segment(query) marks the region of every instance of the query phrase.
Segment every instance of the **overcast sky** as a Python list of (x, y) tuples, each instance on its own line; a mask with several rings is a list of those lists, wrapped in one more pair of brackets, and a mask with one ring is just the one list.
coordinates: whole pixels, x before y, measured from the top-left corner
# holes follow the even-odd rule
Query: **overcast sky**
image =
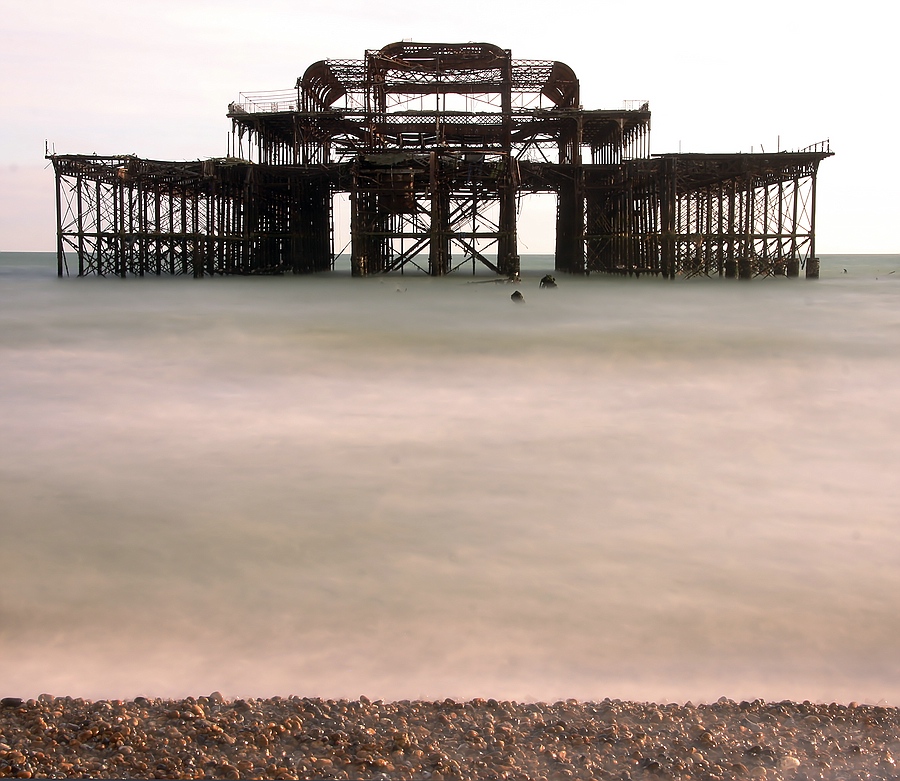
[[(745, 5), (709, 0), (607, 4), (592, 1), (458, 0), (449, 3), (282, 0), (19, 0), (0, 15), (2, 99), (0, 162), (0, 251), (52, 251), (55, 247), (54, 185), (44, 154), (45, 139), (59, 153), (135, 154), (147, 158), (185, 160), (226, 155), (230, 124), (224, 115), (239, 93), (290, 88), (310, 63), (323, 58), (362, 58), (365, 50), (403, 39), (446, 42), (487, 41), (512, 50), (515, 58), (563, 60), (578, 73), (585, 109), (620, 108), (624, 100), (649, 100), (652, 113), (651, 152), (740, 152), (781, 149), (798, 149), (829, 137), (835, 155), (819, 168), (818, 253), (900, 253), (897, 138), (898, 116), (898, 59), (891, 5), (873, 0), (835, 5), (803, 0), (763, 0)], [(552, 229), (529, 234), (527, 252), (551, 252)]]

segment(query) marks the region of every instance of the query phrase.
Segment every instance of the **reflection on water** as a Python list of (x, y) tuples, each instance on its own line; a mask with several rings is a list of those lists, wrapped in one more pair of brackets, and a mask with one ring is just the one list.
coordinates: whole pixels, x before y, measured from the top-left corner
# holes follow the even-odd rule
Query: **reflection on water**
[(118, 697), (204, 694), (406, 698), (458, 697), (701, 700), (756, 697), (900, 703), (897, 646), (900, 639), (900, 505), (896, 477), (900, 461), (900, 274), (897, 256), (824, 257), (822, 280), (679, 281), (560, 277), (557, 290), (537, 288), (552, 259), (530, 257), (523, 280), (524, 307), (510, 303), (511, 285), (409, 276), (354, 281), (343, 273), (311, 279), (57, 279), (52, 255), (0, 255), (0, 533), (4, 542), (0, 583), (0, 694)]

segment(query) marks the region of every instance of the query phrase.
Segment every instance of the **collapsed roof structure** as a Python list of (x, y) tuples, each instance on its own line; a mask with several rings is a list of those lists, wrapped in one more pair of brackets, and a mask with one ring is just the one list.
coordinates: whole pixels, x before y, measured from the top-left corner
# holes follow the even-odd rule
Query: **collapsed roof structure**
[(400, 42), (366, 52), (363, 60), (325, 60), (312, 64), (291, 90), (241, 96), (227, 108), (233, 129), (228, 156), (193, 162), (152, 161), (132, 156), (49, 155), (56, 173), (59, 274), (69, 274), (71, 257), (79, 275), (308, 273), (331, 270), (340, 248), (335, 247), (335, 196), (350, 196), (350, 269), (359, 276), (415, 269), (436, 276), (481, 266), (501, 276), (519, 271), (517, 220), (519, 198), (532, 192), (556, 195), (555, 267), (559, 272), (748, 277), (760, 275), (819, 276), (815, 247), (815, 195), (818, 164), (832, 153), (826, 141), (798, 151), (750, 154), (650, 154), (650, 106), (640, 101), (616, 110), (584, 110), (577, 75), (561, 61), (513, 59), (510, 51), (488, 43), (449, 44)]

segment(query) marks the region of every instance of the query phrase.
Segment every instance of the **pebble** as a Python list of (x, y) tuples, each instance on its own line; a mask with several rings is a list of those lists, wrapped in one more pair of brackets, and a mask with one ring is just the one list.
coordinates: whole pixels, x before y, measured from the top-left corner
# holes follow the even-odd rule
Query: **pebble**
[(723, 700), (710, 704), (657, 704), (606, 700), (599, 702), (516, 703), (495, 700), (395, 702), (288, 697), (284, 698), (228, 700), (216, 692), (196, 698), (92, 701), (43, 695), (35, 701), (6, 696), (0, 702), (0, 778), (61, 777), (122, 778), (331, 779), (529, 781), (691, 779), (791, 781), (850, 781), (899, 779), (893, 757), (900, 748), (900, 712), (878, 706)]

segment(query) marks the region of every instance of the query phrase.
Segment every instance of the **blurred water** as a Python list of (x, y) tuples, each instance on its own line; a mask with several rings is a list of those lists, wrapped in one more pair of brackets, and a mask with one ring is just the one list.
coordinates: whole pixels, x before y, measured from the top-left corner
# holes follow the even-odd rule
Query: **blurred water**
[(900, 703), (900, 491), (900, 256), (822, 256), (822, 280), (682, 281), (560, 277), (557, 290), (539, 290), (537, 281), (553, 264), (545, 255), (526, 258), (522, 306), (510, 302), (511, 285), (481, 282), (485, 277), (351, 279), (348, 275), (234, 279), (57, 279), (52, 254), (0, 255), (0, 695), (35, 696), (42, 692), (91, 697), (176, 696), (219, 690), (230, 696), (437, 698), (712, 700), (721, 697)]

